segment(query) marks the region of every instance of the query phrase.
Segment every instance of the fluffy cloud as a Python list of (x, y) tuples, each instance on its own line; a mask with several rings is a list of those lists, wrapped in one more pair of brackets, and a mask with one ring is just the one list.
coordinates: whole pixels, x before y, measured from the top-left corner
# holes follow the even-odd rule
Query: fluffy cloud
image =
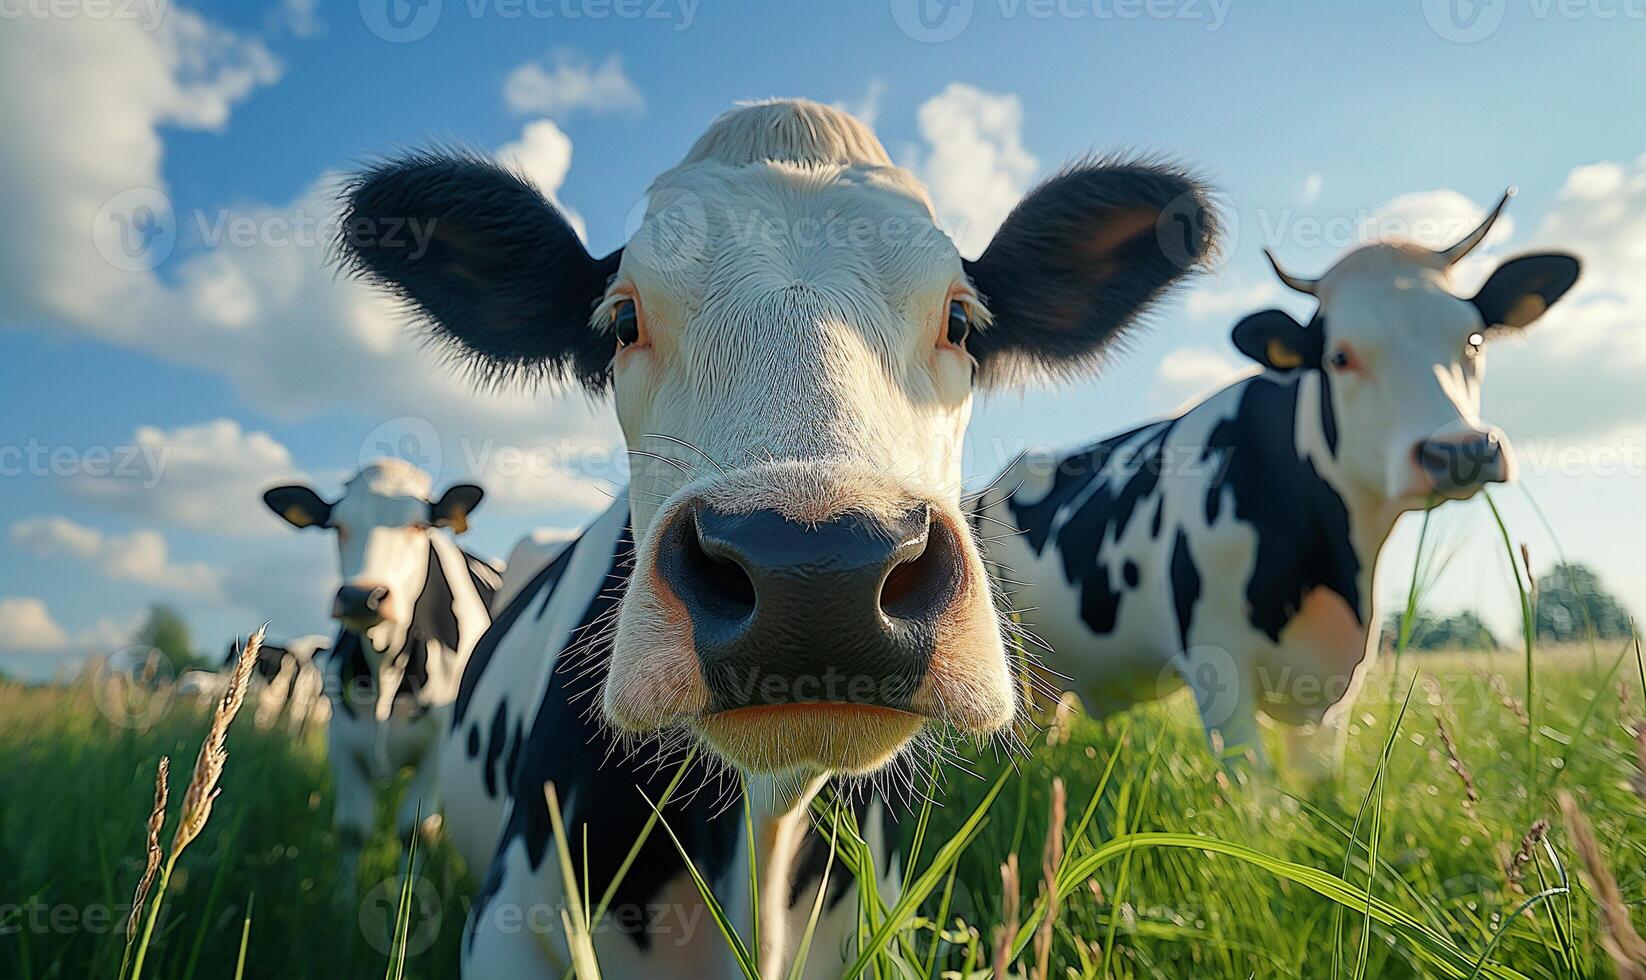
[(114, 197), (135, 188), (162, 188), (160, 125), (212, 130), (223, 126), (234, 104), (279, 76), (280, 65), (262, 45), (211, 24), (192, 12), (173, 6), (152, 26), (134, 18), (28, 17), (10, 21), (0, 35), (0, 132), (0, 168), (9, 178), (0, 183), (0, 210), (13, 232), (0, 239), (0, 317), (68, 316), (79, 321), (96, 317), (121, 299), (133, 283), (114, 272), (93, 245), (94, 220), (114, 217), (99, 210)]
[(927, 148), (916, 153), (915, 168), (930, 190), (942, 226), (951, 234), (963, 254), (974, 257), (986, 247), (995, 230), (1021, 198), (1039, 168), (1039, 160), (1025, 149), (1021, 139), (1022, 107), (1016, 95), (989, 93), (955, 82), (918, 108), (918, 126)]
[(6, 624), (0, 631), (0, 652), (49, 652), (63, 649), (69, 645), (68, 633), (53, 619), (44, 601), (35, 597), (0, 597), (0, 623)]
[(1232, 329), (1233, 319), (1262, 308), (1274, 305), (1283, 295), (1282, 286), (1271, 279), (1247, 285), (1232, 286), (1225, 284), (1205, 283), (1187, 294), (1184, 301), (1185, 313), (1194, 318), (1229, 320)]
[(1239, 376), (1248, 372), (1248, 367), (1225, 354), (1207, 347), (1180, 347), (1167, 354), (1158, 365), (1157, 376), (1163, 383), (1178, 389), (1191, 389), (1198, 392), (1217, 388), (1227, 384)]
[(9, 538), (17, 546), (43, 557), (68, 557), (90, 565), (112, 580), (132, 582), (203, 599), (221, 598), (222, 573), (203, 562), (178, 563), (171, 560), (165, 538), (155, 530), (141, 529), (125, 534), (107, 534), (61, 517), (43, 517), (21, 520), (12, 525)]
[(544, 119), (529, 123), (523, 128), (520, 138), (499, 148), (496, 154), (497, 158), (532, 181), (558, 206), (579, 236), (586, 241), (586, 226), (581, 216), (558, 200), (554, 193), (563, 183), (571, 165), (573, 143), (552, 120)]
[[(0, 34), (0, 151), (0, 164), (12, 178), (0, 183), (0, 214), (7, 215), (9, 232), (0, 242), (0, 323), (80, 333), (194, 367), (231, 382), (252, 407), (286, 419), (340, 411), (362, 416), (361, 436), (384, 423), (410, 417), (435, 428), (444, 439), (497, 438), (525, 445), (549, 435), (616, 441), (617, 431), (608, 412), (586, 412), (580, 393), (478, 392), (408, 334), (391, 299), (337, 274), (329, 261), (337, 177), (322, 174), (290, 202), (198, 212), (165, 191), (159, 126), (220, 126), (233, 104), (277, 70), (261, 47), (172, 6), (162, 31), (146, 33), (134, 21), (26, 18)], [(173, 489), (140, 497), (128, 487), (84, 487), (154, 521), (169, 514), (191, 526), (244, 527), (200, 499), (194, 482), (178, 478)], [(551, 197), (559, 188), (571, 155), (571, 143), (551, 122), (537, 121), (504, 150)], [(254, 480), (215, 491), (225, 501)]]
[(138, 427), (131, 440), (141, 451), (143, 473), (77, 477), (70, 485), (74, 494), (139, 520), (238, 537), (276, 533), (282, 525), (266, 512), (260, 498), (263, 491), (273, 484), (305, 478), (286, 447), (265, 432), (247, 432), (236, 422), (227, 418), (167, 430), (151, 426)]
[(509, 109), (518, 114), (546, 115), (562, 119), (576, 112), (607, 113), (623, 111), (638, 112), (644, 109), (645, 102), (642, 93), (624, 71), (620, 56), (612, 53), (597, 65), (575, 52), (563, 49), (555, 52), (547, 65), (541, 61), (526, 62), (512, 71), (504, 83), (504, 100)]
[(833, 103), (834, 107), (851, 114), (867, 125), (873, 127), (877, 123), (883, 99), (890, 86), (885, 79), (877, 77), (869, 80), (862, 94), (858, 99)]

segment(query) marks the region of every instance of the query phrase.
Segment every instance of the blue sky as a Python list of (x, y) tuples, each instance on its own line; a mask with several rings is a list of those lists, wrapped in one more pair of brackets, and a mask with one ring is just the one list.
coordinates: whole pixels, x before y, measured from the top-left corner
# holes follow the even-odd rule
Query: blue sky
[[(1430, 0), (1395, 3), (1290, 3), (1225, 0), (952, 0), (933, 40), (913, 19), (913, 0), (801, 5), (709, 0), (425, 0), (408, 38), (384, 27), (388, 1), (131, 4), (110, 17), (29, 4), (0, 34), (1, 219), (9, 233), (0, 253), (0, 609), (0, 662), (33, 675), (118, 643), (152, 599), (182, 607), (208, 648), (271, 617), (280, 636), (322, 630), (334, 559), (329, 541), (286, 531), (255, 500), (268, 481), (302, 475), (328, 491), (379, 442), (434, 435), (441, 483), (476, 477), (493, 491), (467, 543), (496, 556), (532, 526), (573, 527), (603, 502), (600, 459), (617, 434), (607, 408), (578, 396), (473, 396), (390, 326), (386, 312), (324, 268), (325, 177), (393, 148), (444, 140), (507, 153), (582, 219), (595, 252), (620, 245), (650, 178), (676, 161), (712, 117), (739, 99), (797, 95), (841, 104), (870, 118), (895, 158), (930, 179), (941, 211), (965, 221), (962, 242), (984, 239), (1013, 194), (1078, 154), (1128, 149), (1184, 161), (1215, 183), (1232, 215), (1232, 248), (1216, 273), (1158, 312), (1148, 333), (1100, 381), (986, 400), (974, 425), (969, 469), (982, 481), (1024, 441), (1075, 446), (1164, 411), (1226, 379), (1240, 364), (1226, 338), (1235, 319), (1265, 304), (1308, 309), (1274, 285), (1259, 251), (1270, 245), (1297, 271), (1315, 275), (1373, 228), (1463, 227), (1509, 183), (1522, 189), (1492, 256), (1546, 244), (1577, 250), (1589, 264), (1584, 284), (1524, 342), (1493, 350), (1485, 412), (1530, 452), (1527, 479), (1498, 497), (1541, 570), (1557, 546), (1528, 500), (1537, 501), (1568, 557), (1593, 563), (1634, 609), (1646, 610), (1638, 505), (1646, 488), (1646, 396), (1639, 392), (1645, 220), (1646, 4), (1623, 0)], [(1443, 510), (1443, 539), (1459, 551), (1434, 592), (1437, 606), (1482, 608), (1501, 628), (1512, 623), (1505, 564), (1482, 502)], [(132, 194), (158, 194), (176, 216), (177, 246), (155, 268), (115, 269), (88, 228)], [(1380, 592), (1402, 593), (1417, 535), (1408, 521), (1387, 551)], [(118, 463), (130, 446), (165, 460), (158, 473)], [(500, 445), (533, 463), (500, 476)]]

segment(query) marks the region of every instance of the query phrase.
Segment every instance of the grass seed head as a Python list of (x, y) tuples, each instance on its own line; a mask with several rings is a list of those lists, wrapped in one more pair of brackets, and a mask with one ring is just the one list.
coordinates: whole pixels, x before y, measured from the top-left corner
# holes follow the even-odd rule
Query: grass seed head
[(162, 861), (163, 851), (160, 842), (160, 833), (165, 819), (169, 790), (169, 757), (163, 756), (157, 766), (153, 803), (147, 825), (146, 864), (144, 872), (135, 890), (130, 913), (126, 925), (126, 938), (128, 946), (135, 940), (137, 928), (146, 900)]
[(1600, 945), (1612, 961), (1620, 980), (1646, 980), (1646, 941), (1636, 932), (1630, 919), (1629, 910), (1589, 821), (1568, 791), (1559, 793), (1559, 802), (1572, 845), (1579, 855), (1591, 894), (1600, 911), (1602, 923)]
[(174, 856), (199, 836), (210, 817), (213, 804), (219, 792), (218, 783), (227, 760), (226, 739), (228, 728), (243, 704), (251, 673), (264, 637), (265, 627), (256, 631), (245, 644), (230, 676), (226, 690), (216, 706), (206, 738), (203, 742), (182, 802), (179, 821), (172, 843), (172, 851)]

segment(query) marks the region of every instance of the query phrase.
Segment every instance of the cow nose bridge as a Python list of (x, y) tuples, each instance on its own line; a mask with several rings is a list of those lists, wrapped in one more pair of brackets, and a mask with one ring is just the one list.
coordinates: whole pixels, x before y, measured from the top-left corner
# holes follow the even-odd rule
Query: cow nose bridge
[(924, 674), (936, 644), (939, 622), (957, 597), (963, 577), (958, 541), (944, 520), (934, 520), (931, 506), (920, 503), (891, 521), (851, 512), (817, 524), (797, 523), (770, 509), (733, 514), (702, 506), (683, 508), (665, 530), (659, 553), (659, 577), (690, 615), (694, 644), (713, 710), (817, 702), (845, 702), (905, 708)]
[(1468, 431), (1431, 437), (1418, 443), (1413, 450), (1414, 462), (1431, 489), (1443, 496), (1466, 495), (1490, 483), (1506, 482), (1512, 478), (1512, 467), (1502, 433), (1495, 429), (1472, 429)]

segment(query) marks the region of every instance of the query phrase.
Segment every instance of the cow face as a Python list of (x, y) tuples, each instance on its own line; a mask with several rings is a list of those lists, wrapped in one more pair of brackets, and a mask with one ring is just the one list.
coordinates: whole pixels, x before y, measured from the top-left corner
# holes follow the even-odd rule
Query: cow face
[(1438, 252), (1404, 243), (1378, 243), (1352, 251), (1318, 281), (1301, 280), (1274, 268), (1289, 286), (1319, 298), (1319, 310), (1307, 328), (1279, 309), (1248, 316), (1233, 331), (1236, 347), (1266, 367), (1282, 371), (1319, 371), (1327, 446), (1348, 478), (1366, 493), (1413, 508), (1432, 497), (1469, 498), (1487, 484), (1513, 480), (1515, 461), (1504, 432), (1481, 421), (1481, 389), (1487, 340), (1530, 325), (1575, 283), (1581, 266), (1573, 256), (1555, 253), (1520, 256), (1501, 265), (1472, 299), (1454, 294), (1448, 271), (1483, 238), (1509, 198), (1507, 194), (1481, 226), (1452, 248)]
[[(608, 721), (630, 732), (686, 727), (748, 771), (875, 771), (930, 724), (984, 736), (1010, 723), (1016, 692), (988, 579), (960, 506), (961, 442), (975, 388), (1037, 373), (1074, 374), (1095, 364), (1111, 341), (1210, 248), (1212, 224), (1201, 188), (1177, 171), (1140, 164), (1085, 164), (1067, 170), (1024, 199), (977, 262), (964, 261), (935, 223), (927, 193), (851, 116), (808, 102), (749, 105), (720, 118), (680, 164), (653, 183), (645, 217), (625, 250), (592, 259), (555, 209), (517, 177), (477, 159), (421, 155), (364, 173), (350, 189), (342, 246), (354, 268), (399, 293), (488, 378), (570, 376), (599, 392), (610, 387), (633, 460), (630, 496), (638, 555), (617, 618), (603, 707)], [(349, 234), (395, 216), (430, 221), (433, 239), (422, 257)]]
[(431, 479), (426, 473), (398, 459), (380, 459), (365, 466), (345, 484), (343, 496), (329, 504), (307, 485), (276, 486), (263, 495), (268, 507), (297, 528), (326, 528), (334, 531), (340, 559), (341, 584), (333, 600), (332, 616), (347, 630), (373, 636), (375, 648), (387, 648), (389, 635), (406, 627), (429, 571), (431, 527), (447, 527), (460, 534), (466, 528), (468, 515), (484, 495), (478, 486), (459, 484), (448, 489), (437, 502), (430, 499)]

